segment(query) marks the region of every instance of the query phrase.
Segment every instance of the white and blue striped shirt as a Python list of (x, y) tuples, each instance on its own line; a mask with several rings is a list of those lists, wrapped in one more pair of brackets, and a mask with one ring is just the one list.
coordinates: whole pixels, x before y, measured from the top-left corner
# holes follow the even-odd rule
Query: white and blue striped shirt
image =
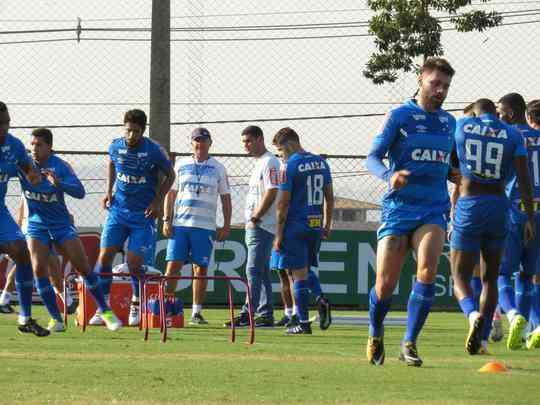
[(186, 157), (177, 161), (175, 165), (176, 180), (171, 189), (178, 192), (175, 203), (173, 226), (194, 227), (216, 231), (216, 219), (218, 195), (230, 194), (230, 190), (225, 167), (215, 159), (211, 157), (202, 162), (198, 162), (192, 157)]

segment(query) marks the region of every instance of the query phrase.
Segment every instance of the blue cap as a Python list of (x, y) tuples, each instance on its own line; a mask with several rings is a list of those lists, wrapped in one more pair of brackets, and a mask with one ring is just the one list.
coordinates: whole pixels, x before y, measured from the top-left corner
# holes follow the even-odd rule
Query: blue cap
[(210, 133), (207, 129), (203, 127), (199, 127), (199, 128), (194, 129), (191, 134), (191, 139), (193, 140), (199, 138), (204, 138), (211, 139), (211, 137)]

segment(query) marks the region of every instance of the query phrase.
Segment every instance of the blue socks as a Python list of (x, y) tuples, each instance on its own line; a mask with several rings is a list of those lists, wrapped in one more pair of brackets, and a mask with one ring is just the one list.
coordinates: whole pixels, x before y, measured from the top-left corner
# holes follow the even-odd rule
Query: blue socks
[[(103, 312), (109, 309), (108, 305), (104, 297), (103, 291), (101, 287), (99, 279), (93, 271), (86, 276), (83, 277), (85, 281), (86, 286), (90, 291), (94, 297), (94, 298), (99, 309)], [(110, 283), (109, 286), (110, 289)]]
[(499, 304), (502, 310), (506, 313), (512, 310), (516, 310), (514, 289), (512, 285), (511, 278), (509, 275), (500, 275), (498, 278)]
[(482, 285), (481, 278), (479, 277), (474, 276), (471, 280), (471, 287), (473, 291), (473, 296), (476, 306), (475, 305), (475, 310), (479, 310), (479, 303), (480, 297), (482, 290)]
[(293, 284), (293, 291), (296, 304), (298, 308), (298, 315), (300, 322), (308, 322), (309, 318), (308, 312), (309, 300), (309, 295), (308, 280), (295, 280)]
[(43, 278), (36, 278), (36, 284), (37, 290), (41, 297), (51, 317), (52, 318), (60, 322), (63, 322), (63, 319), (60, 313), (57, 303), (56, 299), (56, 295), (50, 282), (48, 276)]
[(317, 298), (318, 298), (322, 295), (322, 291), (319, 278), (318, 277), (316, 273), (311, 270), (308, 271), (308, 276), (307, 280), (309, 288), (312, 294)]
[(407, 328), (404, 339), (406, 341), (416, 342), (416, 340), (426, 320), (431, 308), (435, 294), (435, 283), (427, 284), (423, 283), (417, 280), (414, 285), (409, 298), (408, 305), (408, 313)]
[[(100, 284), (101, 284), (102, 292), (105, 296), (109, 296), (110, 294), (111, 287), (112, 283), (112, 276), (99, 276)], [(112, 273), (112, 267), (110, 266), (103, 266), (98, 263), (95, 268), (95, 273)]]
[(374, 287), (370, 290), (369, 299), (369, 322), (370, 320), (369, 329), (369, 336), (374, 337), (382, 337), (384, 334), (384, 320), (389, 310), (392, 301), (392, 297), (382, 300), (378, 298)]
[(467, 318), (469, 318), (469, 316), (474, 310), (478, 311), (478, 307), (477, 306), (478, 302), (474, 298), (469, 296), (470, 297), (466, 297), (459, 301), (459, 305), (460, 305), (462, 311)]
[(515, 278), (515, 297), (516, 307), (517, 311), (527, 319), (529, 318), (529, 315), (531, 303), (531, 299), (533, 294), (533, 290), (532, 277), (522, 273), (516, 273)]
[(31, 317), (32, 296), (33, 284), (33, 274), (31, 265), (22, 265), (16, 264), (15, 283), (18, 294), (20, 306), (20, 318), (26, 318), (26, 320)]
[(531, 301), (531, 309), (529, 319), (533, 330), (540, 325), (540, 284), (534, 284), (533, 289), (533, 295)]

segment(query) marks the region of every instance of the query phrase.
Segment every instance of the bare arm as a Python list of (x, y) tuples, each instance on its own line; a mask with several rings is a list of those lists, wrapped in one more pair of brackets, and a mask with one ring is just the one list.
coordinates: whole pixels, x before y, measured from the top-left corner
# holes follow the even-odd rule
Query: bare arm
[(281, 245), (283, 238), (283, 234), (286, 220), (288, 213), (289, 206), (290, 200), (290, 192), (281, 189), (277, 202), (277, 222), (276, 233), (274, 241), (274, 250), (279, 251), (281, 247)]
[(260, 204), (253, 212), (252, 216), (259, 219), (268, 211), (274, 202), (276, 198), (278, 190), (277, 188), (273, 188), (267, 190), (264, 194)]
[(113, 162), (109, 159), (108, 167), (107, 180), (106, 190), (106, 194), (102, 202), (102, 205), (104, 209), (109, 209), (110, 206), (112, 202), (112, 193), (115, 182), (116, 176), (115, 168)]
[(177, 190), (169, 190), (165, 197), (164, 202), (164, 215), (163, 226), (162, 231), (165, 237), (170, 238), (172, 235), (172, 224), (174, 211), (174, 207), (176, 199), (178, 192)]
[(334, 199), (333, 186), (331, 182), (325, 186), (324, 191), (325, 206), (324, 207), (324, 216), (323, 235), (322, 233), (323, 239), (328, 239), (330, 234), (332, 224), (332, 220), (334, 205)]
[(232, 213), (232, 203), (230, 194), (221, 194), (220, 197), (223, 215), (224, 221), (223, 227), (218, 229), (216, 239), (219, 241), (223, 241), (229, 236), (230, 232), (230, 228)]
[(171, 165), (166, 171), (162, 171), (164, 177), (161, 179), (161, 183), (155, 196), (149, 207), (145, 211), (145, 216), (157, 218), (165, 196), (169, 191), (175, 179), (175, 173), (174, 169)]
[(528, 160), (526, 156), (519, 156), (514, 159), (514, 165), (516, 172), (517, 180), (522, 202), (524, 204), (527, 216), (527, 222), (524, 231), (525, 231), (524, 240), (527, 242), (535, 237), (535, 224), (532, 191), (532, 185), (529, 173), (528, 164)]

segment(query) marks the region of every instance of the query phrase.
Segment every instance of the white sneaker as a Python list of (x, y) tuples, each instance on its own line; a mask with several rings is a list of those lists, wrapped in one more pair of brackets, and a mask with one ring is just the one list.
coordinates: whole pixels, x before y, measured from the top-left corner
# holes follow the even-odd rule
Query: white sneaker
[(121, 320), (117, 318), (113, 311), (109, 309), (100, 315), (102, 319), (105, 323), (107, 328), (111, 331), (115, 331), (119, 330), (122, 326), (122, 324)]
[(65, 325), (63, 322), (55, 320), (56, 319), (50, 319), (47, 329), (51, 332), (65, 332), (66, 330)]
[(104, 320), (103, 320), (101, 312), (97, 311), (95, 313), (89, 321), (88, 324), (94, 326), (100, 326), (105, 324)]
[(140, 321), (139, 307), (138, 303), (134, 304), (132, 303), (130, 307), (130, 309), (128, 321), (128, 325), (131, 326), (138, 326)]

